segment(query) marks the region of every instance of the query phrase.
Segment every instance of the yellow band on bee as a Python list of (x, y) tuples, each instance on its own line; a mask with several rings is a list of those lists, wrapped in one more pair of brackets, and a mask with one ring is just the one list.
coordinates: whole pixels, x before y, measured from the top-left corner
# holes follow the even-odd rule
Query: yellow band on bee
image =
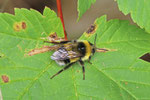
[(91, 46), (87, 40), (84, 40), (83, 43), (85, 44), (86, 50), (85, 56), (82, 58), (83, 61), (89, 59), (89, 58), (91, 55)]

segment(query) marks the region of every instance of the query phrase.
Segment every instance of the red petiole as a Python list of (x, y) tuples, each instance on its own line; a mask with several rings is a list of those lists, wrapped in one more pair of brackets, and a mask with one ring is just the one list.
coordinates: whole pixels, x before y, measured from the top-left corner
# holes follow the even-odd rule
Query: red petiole
[(63, 17), (61, 5), (61, 0), (56, 0), (57, 2), (57, 6), (58, 16), (60, 17), (63, 27), (64, 34), (65, 36), (65, 40), (69, 40), (67, 38), (67, 34), (65, 28)]

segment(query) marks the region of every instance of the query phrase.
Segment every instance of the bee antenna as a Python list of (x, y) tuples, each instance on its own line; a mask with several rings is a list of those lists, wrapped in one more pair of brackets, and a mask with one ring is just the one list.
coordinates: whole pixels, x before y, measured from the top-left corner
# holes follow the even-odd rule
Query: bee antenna
[(96, 44), (97, 34), (95, 34), (94, 46), (95, 48), (96, 46)]

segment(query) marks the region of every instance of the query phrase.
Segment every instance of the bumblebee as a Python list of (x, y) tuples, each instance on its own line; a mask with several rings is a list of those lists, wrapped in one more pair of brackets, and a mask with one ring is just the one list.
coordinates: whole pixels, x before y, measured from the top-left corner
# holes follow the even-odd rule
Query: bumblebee
[(54, 50), (56, 51), (52, 54), (51, 59), (54, 60), (55, 60), (55, 62), (61, 66), (66, 65), (65, 67), (49, 78), (53, 79), (51, 78), (53, 78), (65, 70), (71, 67), (74, 63), (79, 62), (79, 63), (82, 67), (83, 75), (83, 80), (85, 80), (85, 70), (84, 61), (87, 60), (91, 65), (92, 63), (90, 61), (92, 56), (93, 56), (96, 51), (99, 52), (104, 52), (108, 51), (107, 49), (97, 48), (96, 48), (95, 44), (96, 46), (96, 36), (98, 35), (95, 35), (95, 37), (94, 44), (93, 44), (86, 40), (78, 40), (66, 41), (62, 41), (58, 42), (54, 41), (48, 42), (50, 41), (46, 41), (44, 42), (55, 44), (52, 46), (46, 46), (42, 48), (38, 49), (34, 49), (27, 54), (31, 56), (39, 53), (42, 53), (48, 51)]
[(66, 66), (51, 77), (51, 79), (65, 70), (71, 67), (74, 63), (79, 62), (79, 63), (82, 67), (83, 75), (83, 80), (85, 80), (85, 72), (84, 61), (87, 60), (91, 65), (90, 59), (91, 61), (91, 58), (97, 50), (101, 52), (104, 52), (109, 50), (105, 49), (96, 48), (95, 44), (96, 40), (96, 36), (95, 39), (95, 40), (94, 44), (93, 44), (86, 40), (74, 40), (70, 41), (54, 42), (49, 42), (54, 44), (56, 45), (53, 45), (58, 47), (54, 53), (52, 54), (51, 59), (57, 61), (55, 62), (61, 66), (63, 65), (67, 65)]

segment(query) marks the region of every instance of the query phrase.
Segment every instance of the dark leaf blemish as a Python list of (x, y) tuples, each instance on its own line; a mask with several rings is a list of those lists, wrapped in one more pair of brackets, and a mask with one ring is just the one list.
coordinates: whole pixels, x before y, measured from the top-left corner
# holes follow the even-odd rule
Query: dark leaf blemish
[(2, 75), (1, 77), (3, 82), (6, 83), (10, 82), (9, 81), (9, 77), (6, 75)]
[(13, 27), (15, 31), (19, 31), (18, 32), (22, 30), (25, 30), (27, 27), (26, 23), (23, 21), (22, 22), (18, 22), (14, 23)]
[(85, 32), (88, 34), (93, 34), (94, 33), (96, 29), (96, 25), (94, 24), (90, 26), (90, 28)]
[(27, 26), (25, 22), (22, 22), (22, 29), (26, 29)]

